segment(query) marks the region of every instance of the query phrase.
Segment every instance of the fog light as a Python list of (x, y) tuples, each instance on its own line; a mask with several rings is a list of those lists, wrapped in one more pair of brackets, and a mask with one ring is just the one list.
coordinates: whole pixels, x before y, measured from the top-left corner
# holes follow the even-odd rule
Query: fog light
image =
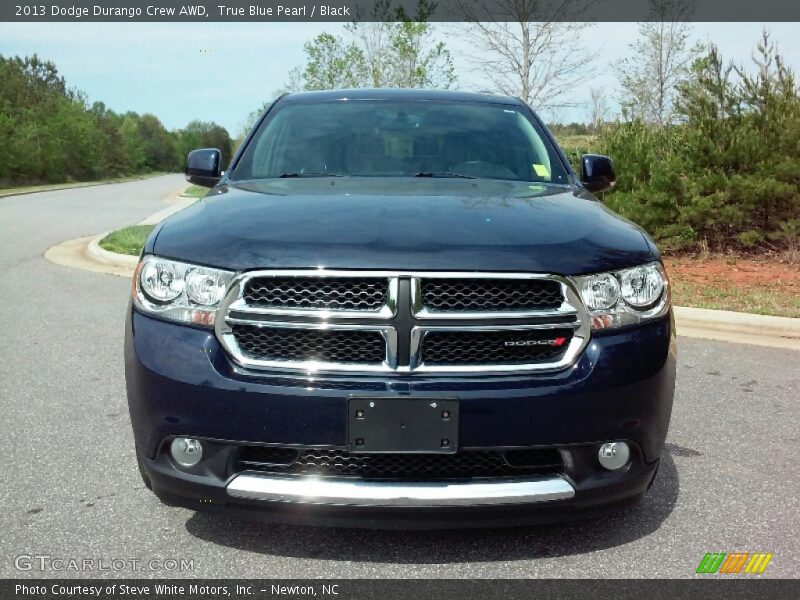
[(624, 442), (614, 442), (612, 443), (606, 443), (601, 446), (598, 453), (598, 459), (602, 467), (608, 470), (616, 470), (622, 468), (628, 463), (630, 456), (629, 446)]
[(175, 438), (171, 444), (170, 452), (173, 458), (177, 464), (183, 467), (191, 467), (197, 464), (202, 458), (203, 451), (202, 446), (199, 440), (188, 438)]

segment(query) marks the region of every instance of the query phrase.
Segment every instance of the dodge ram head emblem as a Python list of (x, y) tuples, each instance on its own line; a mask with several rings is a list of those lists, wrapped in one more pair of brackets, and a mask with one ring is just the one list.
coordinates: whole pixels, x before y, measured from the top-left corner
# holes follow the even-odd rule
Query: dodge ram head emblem
[(559, 347), (563, 345), (566, 341), (567, 337), (557, 337), (552, 339), (528, 340), (511, 340), (503, 342), (505, 346), (524, 346), (545, 345)]

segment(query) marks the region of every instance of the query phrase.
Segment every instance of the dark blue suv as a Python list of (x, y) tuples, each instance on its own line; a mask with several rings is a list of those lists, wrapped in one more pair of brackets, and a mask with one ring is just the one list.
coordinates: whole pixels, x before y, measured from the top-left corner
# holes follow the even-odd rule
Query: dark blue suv
[(144, 481), (165, 503), (298, 523), (362, 526), (419, 527), (516, 524), (590, 514), (640, 499), (654, 479), (670, 419), (675, 377), (675, 337), (668, 283), (657, 249), (644, 231), (610, 211), (592, 195), (614, 185), (613, 165), (607, 157), (586, 155), (578, 177), (539, 118), (519, 99), (478, 94), (408, 90), (350, 90), (290, 94), (272, 103), (223, 173), (218, 149), (197, 149), (187, 158), (187, 180), (213, 188), (205, 198), (162, 222), (149, 237), (135, 275), (126, 329), (126, 379), (138, 461)]

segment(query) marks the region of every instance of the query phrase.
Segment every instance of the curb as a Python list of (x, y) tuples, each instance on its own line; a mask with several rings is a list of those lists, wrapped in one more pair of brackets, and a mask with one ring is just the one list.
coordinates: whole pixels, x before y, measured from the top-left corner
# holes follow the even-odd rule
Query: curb
[(108, 274), (123, 277), (130, 280), (135, 269), (133, 266), (120, 266), (100, 261), (88, 255), (87, 248), (90, 242), (94, 241), (94, 236), (89, 236), (66, 241), (49, 248), (44, 252), (43, 257), (51, 263), (65, 267), (85, 271)]
[(133, 177), (124, 179), (117, 181), (110, 181), (84, 182), (72, 184), (66, 184), (62, 187), (59, 183), (59, 187), (55, 187), (51, 189), (45, 189), (21, 191), (13, 193), (4, 194), (4, 190), (0, 189), (0, 199), (33, 194), (42, 193), (53, 192), (105, 185), (112, 185), (132, 182), (141, 181), (171, 174), (172, 173), (159, 173), (140, 177)]
[(777, 335), (791, 339), (800, 339), (800, 319), (796, 318), (784, 317), (689, 307), (674, 307), (675, 316), (688, 326), (696, 326), (700, 324), (707, 328), (729, 331), (740, 331), (745, 333)]
[(99, 241), (106, 237), (111, 232), (104, 232), (92, 238), (86, 248), (86, 255), (90, 258), (98, 262), (109, 265), (128, 268), (135, 269), (139, 260), (138, 256), (120, 254), (108, 251), (104, 249), (99, 245)]
[(691, 337), (782, 348), (800, 350), (800, 319), (794, 318), (763, 315), (687, 307), (674, 307), (676, 327), (679, 336)]
[[(86, 247), (85, 253), (87, 257), (103, 264), (134, 270), (139, 261), (139, 256), (128, 255), (117, 253), (106, 250), (99, 245), (100, 241), (111, 232), (105, 232), (93, 237)], [(138, 225), (156, 225), (166, 218), (196, 202), (197, 198), (181, 197), (179, 192), (172, 192), (165, 197), (163, 201), (171, 203), (167, 207), (150, 215), (138, 223)]]
[[(98, 235), (89, 236), (65, 241), (47, 249), (42, 255), (49, 261), (63, 266), (95, 272), (105, 273), (130, 278), (134, 272), (139, 260), (138, 256), (120, 254), (108, 251), (99, 246), (99, 242), (111, 232), (105, 232)], [(154, 225), (168, 216), (193, 204), (197, 199), (180, 198), (181, 192), (185, 189), (185, 185), (166, 195), (162, 200), (170, 205), (148, 217), (137, 224)]]

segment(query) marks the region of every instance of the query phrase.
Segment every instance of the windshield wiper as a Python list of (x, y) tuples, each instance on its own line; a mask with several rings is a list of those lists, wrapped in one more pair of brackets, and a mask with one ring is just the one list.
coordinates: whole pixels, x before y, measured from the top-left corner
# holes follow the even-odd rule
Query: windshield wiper
[(278, 176), (278, 178), (292, 178), (315, 177), (342, 177), (343, 175), (334, 173), (306, 172), (292, 172), (290, 173), (284, 173)]
[(413, 177), (419, 177), (442, 178), (457, 178), (476, 179), (476, 177), (457, 173), (447, 172), (420, 172), (413, 175)]

